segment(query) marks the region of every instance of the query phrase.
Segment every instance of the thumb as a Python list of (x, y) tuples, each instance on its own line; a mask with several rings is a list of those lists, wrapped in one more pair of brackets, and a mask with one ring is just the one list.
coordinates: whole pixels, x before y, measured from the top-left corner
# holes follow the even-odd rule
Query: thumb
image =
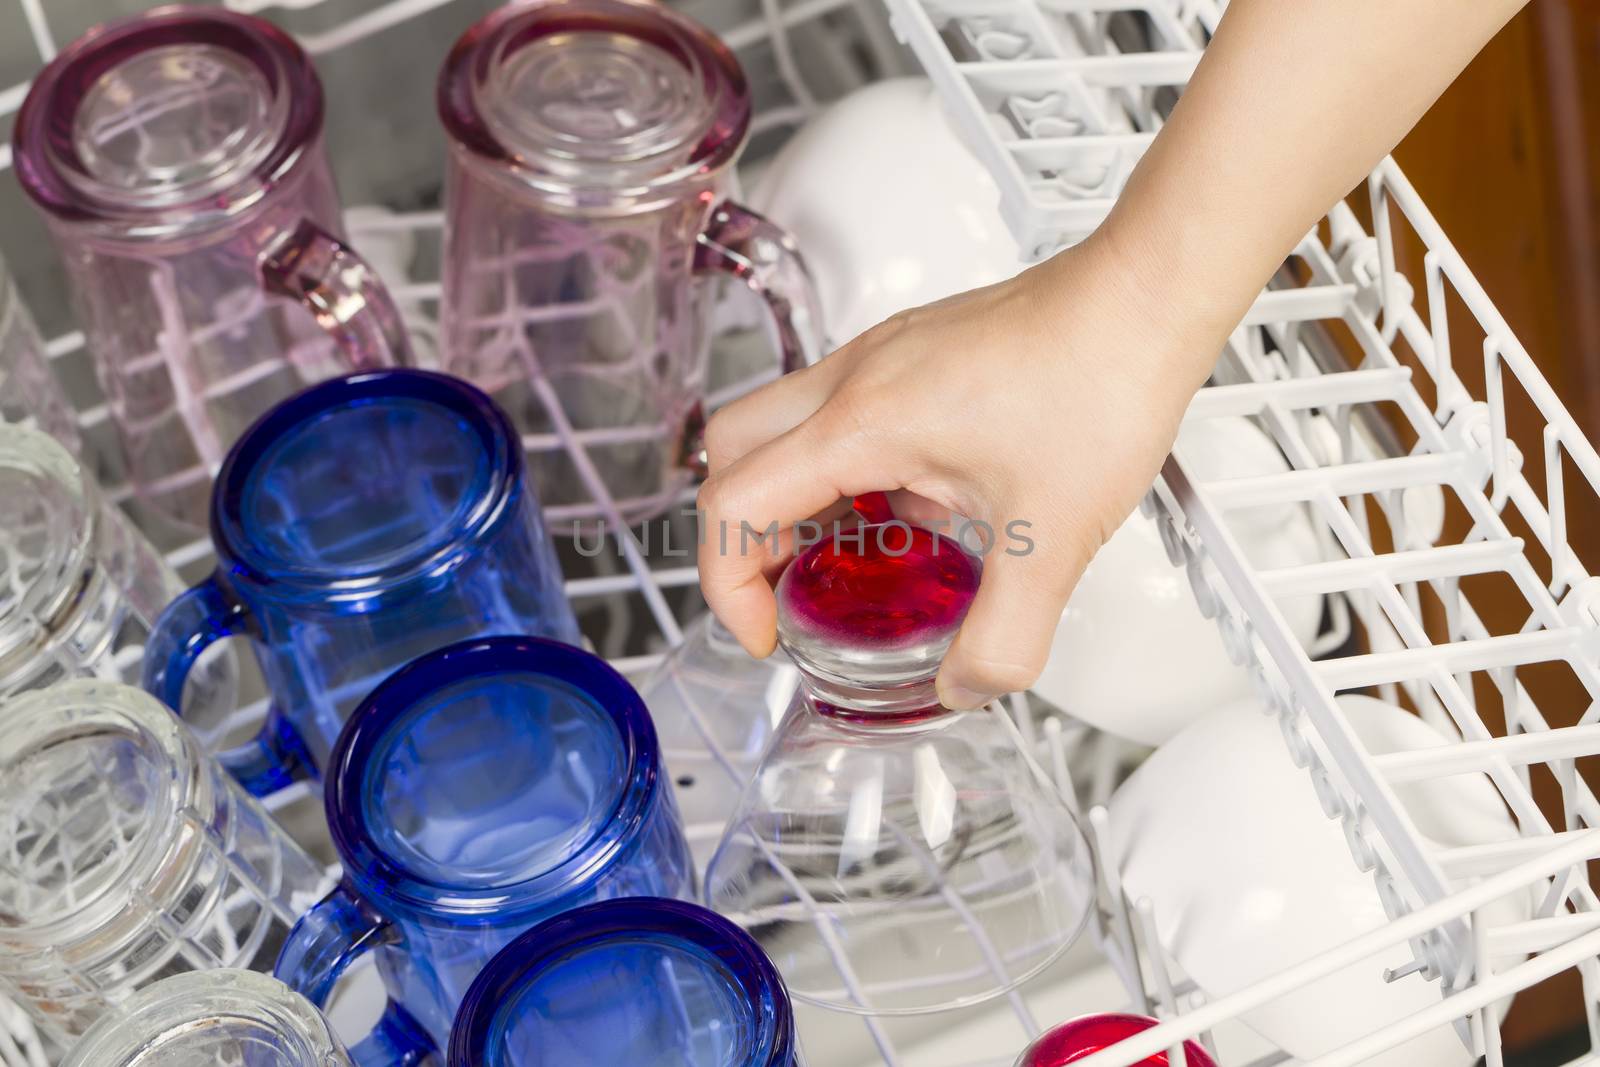
[(1004, 531), (998, 534), (985, 560), (980, 586), (962, 627), (945, 659), (936, 683), (942, 704), (957, 710), (978, 707), (1003, 694), (1022, 690), (1034, 684), (1045, 666), (1063, 608), (1093, 552), (1060, 539), (1009, 536)]

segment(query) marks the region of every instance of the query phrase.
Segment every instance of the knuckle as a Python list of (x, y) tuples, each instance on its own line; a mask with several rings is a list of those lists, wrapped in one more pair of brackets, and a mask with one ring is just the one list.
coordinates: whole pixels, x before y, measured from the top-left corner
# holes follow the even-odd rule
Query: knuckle
[(738, 443), (734, 420), (730, 416), (728, 411), (725, 409), (712, 414), (704, 429), (704, 441), (708, 457), (713, 465), (720, 465), (736, 458)]

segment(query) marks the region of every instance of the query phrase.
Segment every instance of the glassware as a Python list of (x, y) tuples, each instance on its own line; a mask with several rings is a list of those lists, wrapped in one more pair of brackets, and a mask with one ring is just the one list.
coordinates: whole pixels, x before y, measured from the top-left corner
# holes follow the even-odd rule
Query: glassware
[(800, 554), (777, 585), (779, 642), (801, 670), (801, 690), (764, 756), (706, 873), (705, 901), (751, 930), (779, 967), (793, 996), (849, 1013), (902, 1014), (970, 1005), (1007, 991), (1043, 969), (1076, 939), (1093, 908), (1094, 872), (1089, 847), (1059, 792), (1021, 747), (1016, 729), (999, 710), (955, 712), (938, 704), (933, 681), (977, 589), (980, 565), (950, 538), (894, 521), (836, 533)]
[(74, 455), (81, 454), (81, 438), (73, 412), (51, 370), (45, 347), (28, 309), (22, 302), (4, 261), (0, 258), (0, 421), (34, 427), (48, 433)]
[(62, 1062), (60, 1067), (149, 1067), (157, 1063), (169, 1067), (353, 1067), (351, 1060), (323, 1017), (309, 1003), (272, 978), (248, 970), (228, 969), (175, 975), (147, 987), (102, 1017), (83, 1037)]
[(189, 730), (156, 700), (133, 686), (78, 678), (7, 700), (0, 710), (0, 990), (23, 1006), (47, 1038), (64, 1045), (133, 992), (173, 972), (269, 964), (295, 917), (324, 892), (328, 878), (276, 823), (205, 755)]
[(389, 673), (421, 654), (484, 632), (529, 632), (576, 642), (579, 635), (538, 505), (523, 478), (522, 452), (506, 418), (479, 390), (446, 375), (399, 369), (355, 374), (316, 385), (275, 407), (243, 436), (224, 462), (215, 487), (211, 526), (219, 566), (213, 574), (173, 602), (159, 620), (147, 646), (143, 684), (172, 707), (180, 709), (183, 683), (199, 652), (228, 636), (250, 636), (274, 702), (265, 730), (253, 743), (221, 755), (224, 763), (258, 796), (299, 775), (320, 773), (349, 712)]
[(63, 259), (139, 500), (193, 528), (203, 527), (211, 474), (236, 436), (268, 407), (309, 383), (352, 369), (408, 362), (408, 350), (398, 315), (379, 280), (342, 240), (338, 199), (322, 144), (323, 89), (307, 56), (288, 35), (262, 19), (209, 7), (165, 7), (91, 30), (64, 49), (36, 78), (17, 117), (13, 140), (18, 179), (44, 216)]
[[(750, 656), (715, 617), (708, 613), (685, 630), (682, 642), (667, 654), (658, 668), (641, 685), (640, 692), (655, 724), (669, 778), (674, 782), (678, 806), (689, 829), (691, 844), (712, 846), (750, 777), (778, 721), (789, 706), (800, 677), (794, 666), (781, 652), (761, 661)], [(699, 867), (709, 860), (709, 849), (695, 848)], [(715, 827), (707, 838), (696, 837), (695, 829)]]
[(653, 1067), (795, 1067), (795, 1030), (789, 1000), (777, 971), (748, 934), (716, 914), (684, 902), (643, 898), (594, 903), (552, 918), (517, 938), (488, 964), (468, 991), (451, 1036), (449, 1067), (610, 1067), (622, 1064), (649, 1064)]
[(352, 958), (373, 950), (391, 998), (445, 1048), (455, 1012), (474, 977), (511, 939), (547, 917), (586, 902), (621, 896), (688, 896), (693, 890), (692, 868), (670, 789), (661, 781), (656, 738), (644, 706), (631, 686), (602, 660), (570, 645), (528, 637), (499, 636), (470, 641), (422, 657), (389, 677), (358, 709), (337, 741), (326, 785), (327, 816), (346, 880), (295, 926), (277, 964), (277, 975), (319, 1005)]
[[(1085, 1016), (1060, 1024), (1040, 1036), (1023, 1053), (1014, 1067), (1065, 1067), (1157, 1025), (1159, 1020), (1137, 1015), (1108, 1013)], [(1187, 1067), (1216, 1067), (1210, 1055), (1194, 1041), (1184, 1041), (1183, 1048)], [(1138, 1061), (1133, 1067), (1169, 1067), (1168, 1053), (1164, 1051)]]
[[(161, 609), (183, 586), (150, 544), (115, 509), (104, 502), (93, 479), (60, 443), (38, 430), (0, 424), (0, 697), (38, 688), (66, 678), (86, 676), (119, 681), (137, 681), (141, 650)], [(190, 701), (210, 717), (232, 710), (237, 679), (235, 660), (227, 655), (209, 657), (189, 691)]]
[(822, 345), (814, 288), (787, 233), (728, 199), (733, 164), (750, 130), (751, 104), (746, 78), (732, 52), (704, 28), (666, 6), (618, 0), (535, 0), (502, 8), (477, 23), (459, 40), (441, 71), (437, 101), (450, 146), (442, 309), (444, 368), (479, 383), (507, 408), (523, 433), (543, 437), (532, 461), (540, 494), (548, 507), (595, 500), (579, 466), (551, 436), (574, 432), (625, 521), (636, 521), (666, 510), (704, 461), (700, 432), (707, 371), (708, 318), (714, 292), (705, 276), (732, 275), (763, 297), (774, 317), (785, 371), (816, 359)]

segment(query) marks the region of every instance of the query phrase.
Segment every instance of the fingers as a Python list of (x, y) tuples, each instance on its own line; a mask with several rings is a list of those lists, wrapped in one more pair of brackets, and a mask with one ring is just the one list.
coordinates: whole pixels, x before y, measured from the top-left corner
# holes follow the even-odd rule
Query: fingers
[(895, 461), (889, 448), (873, 446), (874, 434), (861, 431), (835, 400), (789, 431), (757, 447), (730, 466), (711, 475), (701, 488), (699, 499), (704, 534), (699, 559), (702, 590), (713, 612), (751, 654), (762, 658), (773, 650), (776, 638), (776, 607), (766, 574), (793, 549), (793, 524), (820, 514), (838, 514), (839, 500), (896, 482), (889, 474)]
[(847, 361), (830, 356), (811, 366), (794, 372), (764, 386), (717, 411), (709, 421), (706, 430), (706, 446), (710, 470), (715, 473), (727, 467), (760, 446), (797, 426), (816, 412), (836, 390)]
[(1026, 689), (1036, 681), (1047, 660), (1063, 607), (1092, 553), (1064, 544), (1047, 546), (1036, 540), (1031, 551), (1001, 538), (986, 557), (978, 593), (936, 681), (941, 703), (955, 709), (974, 709), (1003, 694)]

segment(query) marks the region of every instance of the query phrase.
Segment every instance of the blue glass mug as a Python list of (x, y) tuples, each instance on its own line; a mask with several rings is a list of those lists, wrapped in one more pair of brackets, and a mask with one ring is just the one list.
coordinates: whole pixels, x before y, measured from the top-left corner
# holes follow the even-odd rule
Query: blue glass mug
[(272, 710), (260, 738), (219, 758), (251, 792), (261, 796), (297, 777), (319, 774), (347, 715), (385, 676), (421, 654), (469, 637), (492, 633), (531, 633), (575, 642), (579, 635), (539, 507), (524, 476), (522, 448), (506, 416), (479, 390), (453, 377), (416, 370), (387, 370), (346, 376), (316, 385), (275, 406), (244, 434), (222, 464), (213, 492), (210, 523), (218, 564), (213, 574), (167, 606), (145, 646), (144, 688), (181, 712), (184, 681), (207, 645), (236, 634), (252, 638), (272, 699)]
[(774, 966), (748, 934), (712, 911), (676, 900), (622, 899), (588, 905), (550, 919), (517, 938), (487, 965), (469, 989), (452, 1030), (447, 1067), (607, 1067), (648, 1064), (652, 1067), (793, 1067), (796, 1063), (794, 1022), (788, 995)]
[(320, 1007), (350, 962), (371, 950), (392, 1000), (444, 1048), (457, 1006), (481, 968), (518, 934), (552, 915), (591, 901), (627, 896), (692, 896), (693, 867), (669, 783), (663, 779), (656, 735), (642, 701), (630, 684), (601, 659), (569, 645), (537, 638), (500, 636), (461, 643), (422, 657), (389, 677), (357, 710), (338, 739), (324, 784), (328, 821), (346, 878), (298, 923), (286, 939), (276, 967), (277, 976)]

